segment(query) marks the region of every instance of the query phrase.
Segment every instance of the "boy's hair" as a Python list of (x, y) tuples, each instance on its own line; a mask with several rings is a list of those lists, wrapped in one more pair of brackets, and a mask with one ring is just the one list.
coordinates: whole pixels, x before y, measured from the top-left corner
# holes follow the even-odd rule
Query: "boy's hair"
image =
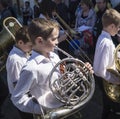
[(56, 21), (44, 19), (42, 18), (35, 18), (35, 20), (34, 18), (30, 24), (29, 24), (28, 28), (28, 32), (30, 37), (33, 44), (35, 43), (35, 39), (40, 36), (41, 37), (45, 40), (47, 40), (50, 36), (52, 32), (54, 29), (54, 28), (58, 28), (59, 30), (59, 25)]
[(110, 8), (109, 10), (108, 8), (105, 12), (102, 17), (102, 21), (103, 27), (107, 27), (112, 24), (114, 24), (116, 26), (120, 25), (120, 13), (118, 12), (114, 9)]
[(16, 33), (15, 36), (16, 43), (18, 43), (18, 41), (22, 40), (24, 43), (31, 42), (30, 38), (28, 34), (28, 27), (26, 26), (21, 27)]

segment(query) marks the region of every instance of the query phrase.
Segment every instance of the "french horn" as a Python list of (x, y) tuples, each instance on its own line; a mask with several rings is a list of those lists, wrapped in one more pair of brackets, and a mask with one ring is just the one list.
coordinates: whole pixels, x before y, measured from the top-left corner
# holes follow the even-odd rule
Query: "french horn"
[[(107, 81), (103, 81), (105, 91), (108, 96), (112, 101), (120, 103), (120, 85), (116, 85), (108, 82)], [(115, 67), (116, 68), (112, 67), (111, 67), (106, 70), (113, 74), (120, 79), (120, 43), (116, 48), (114, 53)]]
[[(81, 60), (73, 58), (72, 56), (58, 47), (55, 48), (69, 57), (63, 59), (54, 66), (48, 77), (49, 77), (49, 86), (54, 96), (65, 105), (55, 109), (53, 109), (42, 115), (40, 119), (62, 119), (70, 116), (79, 111), (89, 102), (92, 97), (94, 93), (95, 87), (95, 81), (93, 75), (90, 71)], [(54, 81), (51, 80), (53, 76), (57, 73), (55, 72), (58, 72), (58, 78), (54, 79)], [(36, 118), (34, 119), (39, 119), (37, 118)]]
[(21, 27), (22, 27), (22, 26), (16, 18), (12, 17), (7, 17), (3, 22), (3, 29), (0, 33), (0, 71), (1, 71), (5, 68), (5, 64), (7, 57), (8, 53), (10, 49), (15, 43), (15, 34), (17, 30)]

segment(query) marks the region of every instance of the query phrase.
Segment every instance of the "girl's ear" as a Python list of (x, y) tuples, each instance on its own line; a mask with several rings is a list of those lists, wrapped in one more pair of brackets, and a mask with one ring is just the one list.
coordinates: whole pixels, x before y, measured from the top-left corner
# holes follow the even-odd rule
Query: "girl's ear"
[(36, 43), (42, 43), (43, 42), (43, 38), (41, 37), (37, 37), (36, 39)]

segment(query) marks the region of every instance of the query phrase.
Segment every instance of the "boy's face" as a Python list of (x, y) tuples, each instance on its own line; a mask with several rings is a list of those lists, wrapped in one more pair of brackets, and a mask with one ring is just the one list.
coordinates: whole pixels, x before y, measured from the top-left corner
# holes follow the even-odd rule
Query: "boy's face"
[(30, 42), (24, 43), (24, 42), (20, 40), (18, 44), (18, 46), (23, 52), (27, 53), (31, 51), (32, 49), (32, 43)]
[(117, 25), (113, 24), (111, 26), (111, 35), (114, 36), (117, 34), (118, 34), (118, 33), (120, 30), (120, 26), (115, 26)]

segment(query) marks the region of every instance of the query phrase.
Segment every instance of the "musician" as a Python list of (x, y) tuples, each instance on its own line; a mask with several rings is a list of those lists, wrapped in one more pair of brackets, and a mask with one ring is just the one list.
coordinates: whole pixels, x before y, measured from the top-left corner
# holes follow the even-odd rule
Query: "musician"
[[(55, 98), (50, 89), (49, 84), (49, 77), (48, 79), (49, 74), (55, 65), (55, 64), (59, 62), (60, 60), (57, 54), (53, 52), (55, 47), (58, 43), (59, 30), (59, 26), (58, 23), (52, 20), (48, 20), (41, 18), (37, 18), (32, 21), (32, 22), (28, 27), (28, 29), (29, 35), (32, 41), (33, 45), (32, 55), (31, 56), (27, 63), (23, 68), (21, 72), (19, 81), (16, 86), (15, 90), (13, 91), (12, 96), (11, 98), (13, 102), (21, 111), (37, 114), (43, 114), (44, 111), (47, 111), (51, 109), (59, 107), (63, 105), (60, 101)], [(90, 64), (88, 63), (86, 64), (92, 73), (92, 68)], [(50, 79), (53, 80), (58, 77), (58, 72), (56, 72), (54, 76), (56, 77), (52, 78)], [(28, 94), (29, 90), (32, 97), (29, 97)]]
[(109, 99), (105, 93), (105, 90), (104, 92), (102, 81), (106, 81), (113, 84), (117, 85), (120, 84), (120, 79), (113, 74), (107, 71), (107, 68), (112, 67), (116, 68), (115, 67), (114, 56), (115, 46), (112, 40), (111, 36), (113, 36), (117, 34), (120, 29), (120, 13), (113, 9), (107, 9), (103, 15), (102, 19), (103, 29), (98, 39), (96, 46), (94, 60), (93, 65), (94, 71), (96, 76), (98, 76), (97, 79), (102, 85), (101, 84), (101, 88), (103, 92), (103, 108), (102, 119), (108, 119), (109, 115), (109, 114), (113, 114), (113, 119), (117, 119), (120, 118), (120, 115), (116, 115), (120, 110), (120, 104), (118, 103), (116, 103)]
[[(39, 18), (50, 19), (58, 21), (58, 19), (57, 18), (53, 18), (57, 16), (55, 15), (58, 10), (57, 11), (57, 6), (55, 2), (51, 0), (42, 0), (42, 2), (40, 4), (40, 13)], [(67, 48), (68, 50), (68, 42), (66, 40), (67, 36), (63, 30), (64, 29), (60, 30), (58, 41), (59, 41), (59, 47), (66, 51)], [(59, 52), (60, 59), (61, 58), (65, 57), (64, 56), (63, 54)]]
[[(22, 68), (26, 63), (26, 62), (30, 56), (29, 52), (32, 50), (32, 44), (27, 32), (27, 27), (23, 27), (21, 28), (16, 32), (15, 36), (15, 40), (16, 42), (9, 54), (7, 60), (6, 65), (7, 75), (7, 79), (8, 85), (10, 96), (11, 96), (16, 85), (19, 79), (21, 70)], [(32, 115), (30, 114), (24, 113), (18, 110), (20, 115), (22, 119), (33, 119)]]

